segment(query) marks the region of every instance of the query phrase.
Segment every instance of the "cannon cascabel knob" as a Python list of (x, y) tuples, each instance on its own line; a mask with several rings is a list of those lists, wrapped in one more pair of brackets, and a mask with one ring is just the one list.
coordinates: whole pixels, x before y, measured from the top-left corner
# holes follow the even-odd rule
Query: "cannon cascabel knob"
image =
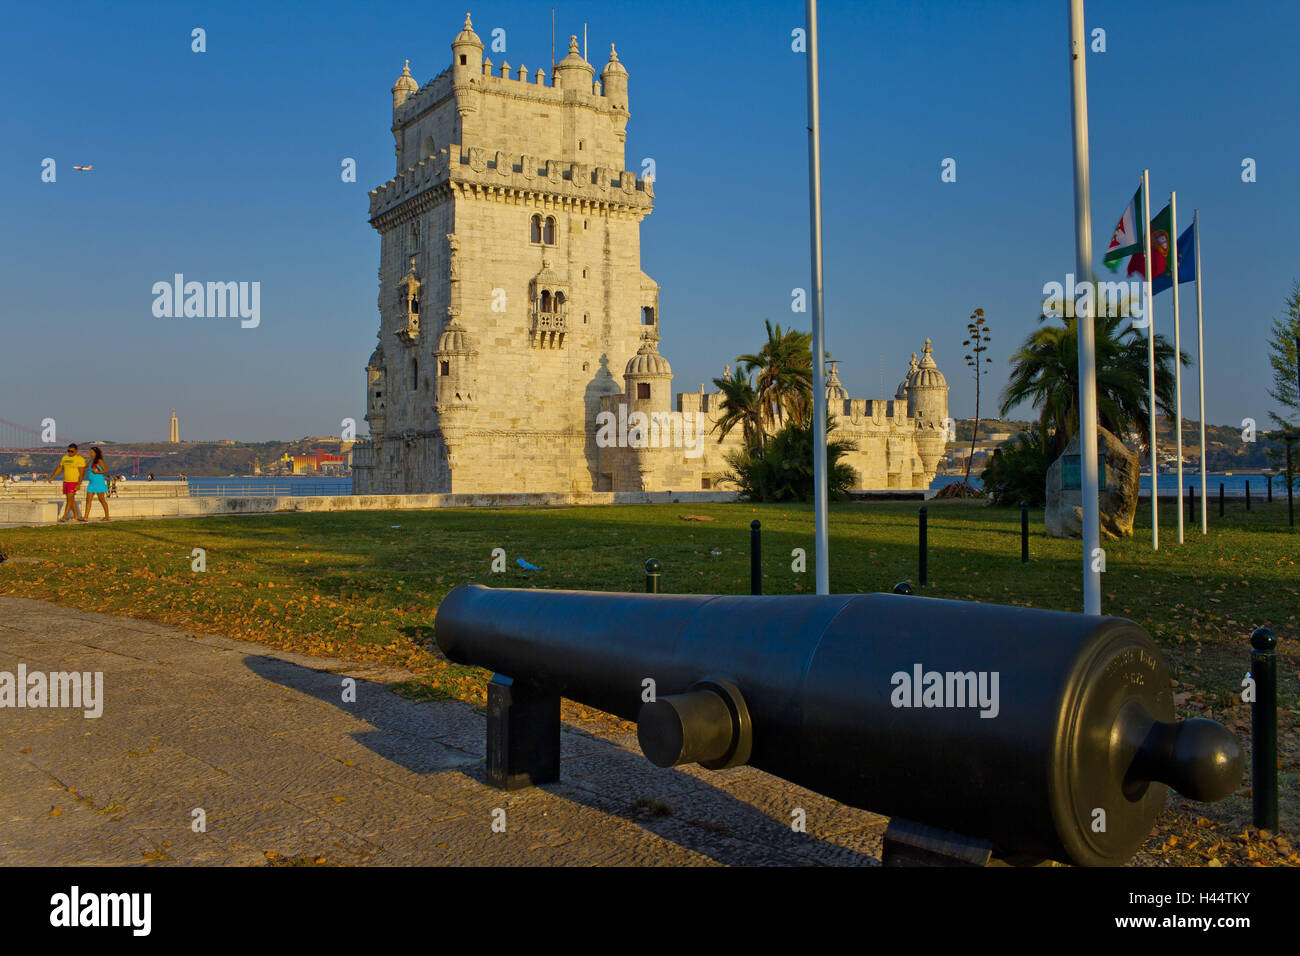
[(638, 740), (644, 754), (652, 763), (664, 768), (697, 762), (709, 769), (723, 769), (748, 762), (752, 743), (752, 724), (743, 697), (734, 684), (723, 679), (712, 678), (695, 683), (688, 693), (663, 697), (643, 704), (638, 716)]
[(1125, 777), (1126, 789), (1154, 781), (1166, 784), (1190, 799), (1209, 802), (1221, 800), (1232, 794), (1241, 784), (1244, 766), (1244, 758), (1239, 742), (1227, 728), (1216, 721), (1200, 718), (1174, 722), (1155, 721), (1146, 716), (1150, 723)]

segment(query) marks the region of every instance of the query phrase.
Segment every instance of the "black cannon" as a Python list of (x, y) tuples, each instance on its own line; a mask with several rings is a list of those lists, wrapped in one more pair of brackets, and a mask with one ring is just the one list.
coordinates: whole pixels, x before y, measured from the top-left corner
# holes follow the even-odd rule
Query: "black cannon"
[(1148, 835), (1171, 786), (1194, 800), (1219, 800), (1236, 790), (1243, 774), (1241, 749), (1226, 727), (1204, 719), (1175, 722), (1170, 679), (1158, 647), (1140, 627), (1125, 619), (887, 594), (812, 596), (693, 596), (503, 589), (466, 584), (449, 592), (436, 613), (436, 641), (449, 660), (495, 670), (488, 699), (488, 781), (510, 789), (559, 779), (560, 696), (636, 721), (642, 751), (660, 767), (695, 762), (712, 769), (749, 764), (850, 805), (894, 817), (884, 848), (902, 861), (1035, 862), (1046, 860), (1110, 866), (1128, 860)]

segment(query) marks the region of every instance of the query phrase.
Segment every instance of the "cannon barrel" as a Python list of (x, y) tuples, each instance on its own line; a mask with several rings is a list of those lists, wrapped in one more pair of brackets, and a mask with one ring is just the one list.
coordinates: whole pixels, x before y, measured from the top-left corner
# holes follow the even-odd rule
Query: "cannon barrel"
[(1086, 865), (1116, 865), (1128, 860), (1149, 834), (1170, 785), (1194, 800), (1219, 800), (1236, 790), (1242, 775), (1242, 750), (1227, 729), (1207, 719), (1175, 722), (1169, 674), (1158, 648), (1141, 627), (1126, 619), (888, 594), (771, 596), (658, 595), (488, 588), (469, 584), (450, 591), (436, 613), (436, 641), (449, 660), (493, 669), (510, 686), (548, 694), (563, 696), (636, 722), (645, 755), (663, 767), (692, 761), (719, 768), (746, 763), (855, 807), (988, 841), (996, 855), (1017, 861), (1049, 859)]

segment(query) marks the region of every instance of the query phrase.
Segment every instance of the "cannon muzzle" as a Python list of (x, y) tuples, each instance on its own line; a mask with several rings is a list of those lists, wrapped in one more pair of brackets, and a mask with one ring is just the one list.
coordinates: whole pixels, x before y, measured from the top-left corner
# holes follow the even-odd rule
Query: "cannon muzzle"
[[(597, 592), (497, 589), (468, 584), (450, 591), (436, 613), (436, 640), (448, 659), (496, 671), (489, 697), (489, 779), (506, 787), (558, 778), (558, 698), (566, 697), (636, 722), (645, 756), (664, 767), (696, 762), (713, 769), (749, 764), (849, 805), (985, 841), (1001, 857), (1115, 866), (1129, 859), (1148, 835), (1171, 787), (1196, 800), (1218, 800), (1234, 791), (1241, 781), (1243, 754), (1229, 730), (1209, 720), (1175, 721), (1169, 673), (1156, 644), (1138, 625), (1125, 619), (887, 594), (808, 596), (641, 595)], [(530, 772), (512, 773), (537, 747), (536, 720), (554, 720), (554, 742)]]

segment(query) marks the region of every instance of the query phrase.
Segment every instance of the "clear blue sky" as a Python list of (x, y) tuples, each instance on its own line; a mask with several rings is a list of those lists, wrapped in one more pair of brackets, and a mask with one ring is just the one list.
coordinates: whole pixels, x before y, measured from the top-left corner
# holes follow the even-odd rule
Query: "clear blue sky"
[[(374, 344), (379, 237), (367, 223), (367, 191), (393, 176), (390, 88), (406, 57), (421, 84), (446, 67), (465, 4), (318, 3), (11, 3), (0, 44), (0, 417), (32, 426), (54, 416), (62, 439), (163, 440), (173, 405), (186, 438), (259, 440), (337, 433), (340, 418), (364, 415), (363, 366)], [(827, 342), (854, 397), (889, 397), (927, 335), (950, 384), (953, 415), (972, 414), (974, 388), (959, 346), (970, 311), (983, 306), (994, 331), (987, 395), (1002, 389), (1012, 349), (1034, 327), (1043, 283), (1074, 270), (1066, 2), (827, 2), (821, 7)], [(662, 350), (675, 367), (674, 389), (692, 391), (761, 339), (763, 317), (807, 327), (809, 314), (790, 314), (790, 289), (809, 284), (804, 56), (790, 51), (791, 30), (802, 24), (802, 3), (557, 3), (559, 47), (586, 22), (597, 70), (612, 40), (630, 74), (629, 169), (656, 159), (656, 210), (643, 226), (643, 268), (661, 284)], [(1177, 188), (1182, 222), (1202, 211), (1210, 422), (1267, 421), (1267, 331), (1300, 273), (1300, 88), (1293, 63), (1300, 7), (1294, 0), (1258, 0), (1243, 6), (1184, 0), (1090, 0), (1087, 23), (1107, 30), (1107, 52), (1089, 55), (1094, 246), (1099, 256), (1145, 165), (1157, 204)], [(261, 281), (261, 327), (242, 330), (236, 320), (154, 318), (151, 285), (179, 271), (191, 278)], [(550, 63), (550, 4), (471, 4), (480, 37), (505, 27), (510, 63)], [(1183, 285), (1184, 348), (1195, 358), (1195, 295)], [(1157, 331), (1171, 333), (1171, 295), (1157, 298)], [(358, 183), (340, 182), (341, 158), (357, 159)], [(1195, 415), (1195, 369), (1185, 377), (1184, 407)], [(58, 160), (58, 183), (41, 183), (42, 158)], [(207, 29), (207, 53), (191, 53), (190, 30)], [(944, 157), (957, 159), (957, 183), (939, 181)], [(1241, 182), (1242, 158), (1257, 160), (1258, 182)]]

